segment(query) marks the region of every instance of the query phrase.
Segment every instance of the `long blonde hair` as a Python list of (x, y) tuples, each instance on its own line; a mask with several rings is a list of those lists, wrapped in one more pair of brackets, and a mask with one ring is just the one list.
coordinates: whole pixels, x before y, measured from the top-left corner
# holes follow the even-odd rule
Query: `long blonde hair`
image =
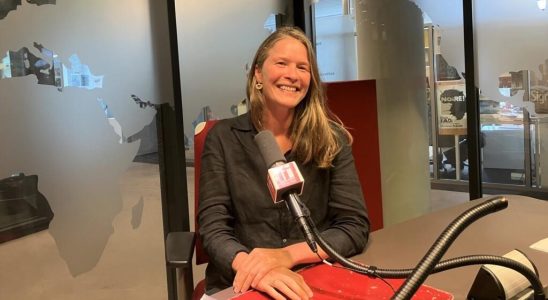
[[(248, 75), (247, 88), (247, 96), (250, 101), (250, 112), (253, 125), (259, 130), (263, 129), (262, 120), (265, 104), (265, 100), (261, 90), (256, 89), (255, 69), (262, 67), (269, 54), (269, 50), (280, 40), (287, 37), (293, 38), (299, 41), (306, 47), (310, 69), (311, 78), (308, 92), (302, 101), (295, 107), (294, 116), (290, 129), (290, 138), (293, 144), (292, 150), (298, 162), (305, 164), (313, 160), (319, 168), (327, 168), (331, 166), (333, 160), (340, 150), (343, 143), (352, 143), (352, 136), (344, 127), (340, 119), (329, 110), (326, 104), (325, 92), (320, 78), (315, 54), (311, 43), (304, 33), (299, 29), (294, 27), (283, 27), (278, 29), (263, 41), (256, 53)], [(339, 141), (337, 131), (342, 132), (347, 141)]]

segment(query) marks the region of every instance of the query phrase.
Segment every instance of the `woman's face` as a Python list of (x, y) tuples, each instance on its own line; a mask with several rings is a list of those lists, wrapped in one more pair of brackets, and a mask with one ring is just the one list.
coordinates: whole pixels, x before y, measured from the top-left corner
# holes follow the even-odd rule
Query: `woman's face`
[(269, 50), (268, 55), (261, 68), (255, 68), (256, 81), (263, 84), (263, 94), (266, 102), (266, 106), (271, 109), (284, 108), (291, 109), (295, 108), (306, 95), (310, 84), (310, 65), (308, 60), (307, 49), (300, 41), (290, 37), (284, 37), (275, 43), (273, 47)]

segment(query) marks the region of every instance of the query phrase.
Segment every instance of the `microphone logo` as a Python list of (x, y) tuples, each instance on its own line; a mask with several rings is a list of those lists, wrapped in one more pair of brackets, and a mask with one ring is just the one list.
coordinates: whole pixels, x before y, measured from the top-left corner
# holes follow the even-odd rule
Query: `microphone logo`
[(269, 190), (273, 200), (276, 203), (282, 200), (282, 196), (287, 192), (291, 191), (299, 194), (299, 196), (302, 192), (304, 184), (304, 179), (299, 171), (297, 166), (295, 162), (288, 162), (290, 163), (280, 164), (280, 165), (271, 167), (268, 171), (268, 179), (267, 181)]

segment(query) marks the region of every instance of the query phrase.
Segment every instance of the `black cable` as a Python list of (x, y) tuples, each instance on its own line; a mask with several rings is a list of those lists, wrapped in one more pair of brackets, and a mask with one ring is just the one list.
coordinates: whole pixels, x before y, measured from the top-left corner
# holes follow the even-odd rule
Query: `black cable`
[[(529, 280), (535, 292), (535, 300), (545, 300), (542, 284), (536, 274), (531, 270), (522, 264), (518, 262), (504, 257), (488, 255), (469, 255), (445, 260), (438, 263), (430, 273), (433, 274), (464, 266), (483, 264), (489, 264), (498, 265), (513, 269), (521, 274)], [(324, 251), (337, 262), (346, 268), (359, 273), (373, 277), (382, 278), (400, 279), (407, 278), (415, 270), (411, 268), (405, 269), (383, 269), (368, 265), (362, 265), (345, 258), (341, 256), (332, 249), (319, 234), (314, 226), (313, 231), (317, 242)]]
[[(374, 275), (372, 276), (380, 280), (384, 283), (391, 289), (394, 294), (396, 291), (392, 285), (385, 279), (377, 275)], [(351, 269), (346, 267), (330, 264), (328, 264), (332, 267), (346, 270), (355, 271)], [(358, 271), (357, 273), (359, 273)]]
[[(506, 207), (508, 202), (502, 197), (497, 197), (488, 200), (468, 210), (455, 219), (440, 236), (415, 269), (380, 269), (374, 266), (364, 266), (347, 259), (339, 254), (323, 239), (312, 221), (308, 218), (314, 237), (319, 245), (330, 257), (343, 266), (359, 273), (371, 276), (389, 278), (408, 278), (398, 291), (401, 291), (405, 284), (408, 288), (405, 289), (404, 294), (394, 295), (398, 299), (410, 299), (413, 294), (428, 275), (439, 272), (459, 267), (480, 264), (488, 264), (499, 265), (516, 270), (529, 280), (534, 290), (534, 300), (545, 300), (542, 284), (536, 274), (521, 263), (502, 257), (497, 256), (481, 255), (465, 256), (447, 260), (437, 263), (449, 246), (464, 229), (467, 226), (479, 218), (488, 214)], [(420, 278), (409, 283), (412, 278), (413, 274), (417, 274), (418, 269)]]
[(453, 242), (463, 230), (475, 221), (486, 215), (499, 211), (507, 207), (508, 203), (504, 197), (494, 197), (475, 206), (465, 211), (450, 223), (434, 243), (421, 260), (416, 266), (412, 273), (400, 287), (392, 299), (400, 300), (409, 299), (424, 281), (431, 272)]
[(319, 252), (314, 252), (318, 257), (320, 261), (321, 262), (325, 260), (320, 256)]

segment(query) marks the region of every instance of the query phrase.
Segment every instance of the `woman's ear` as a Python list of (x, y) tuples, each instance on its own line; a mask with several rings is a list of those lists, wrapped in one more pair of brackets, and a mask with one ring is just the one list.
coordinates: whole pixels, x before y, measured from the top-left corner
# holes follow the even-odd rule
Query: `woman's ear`
[(255, 68), (254, 74), (256, 81), (257, 82), (262, 83), (263, 81), (262, 75), (261, 71), (257, 65)]

